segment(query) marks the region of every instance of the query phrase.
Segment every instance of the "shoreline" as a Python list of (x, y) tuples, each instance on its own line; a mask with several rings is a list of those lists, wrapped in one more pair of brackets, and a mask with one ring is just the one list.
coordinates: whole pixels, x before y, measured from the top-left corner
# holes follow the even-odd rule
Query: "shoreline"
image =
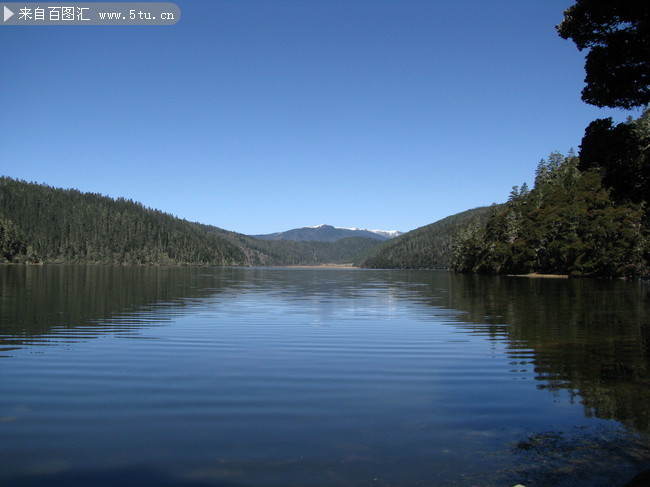
[(507, 276), (512, 277), (538, 278), (547, 278), (564, 279), (568, 279), (569, 277), (568, 275), (564, 274), (546, 274), (534, 273), (530, 273), (528, 274), (507, 274)]
[(357, 267), (352, 264), (315, 264), (313, 265), (298, 265), (276, 266), (271, 266), (269, 267), (282, 268), (307, 269), (360, 269), (360, 267)]

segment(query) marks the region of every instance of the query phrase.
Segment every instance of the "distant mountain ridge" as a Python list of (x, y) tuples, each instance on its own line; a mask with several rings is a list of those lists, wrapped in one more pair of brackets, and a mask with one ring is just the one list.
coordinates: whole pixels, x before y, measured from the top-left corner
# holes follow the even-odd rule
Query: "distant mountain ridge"
[(263, 240), (278, 240), (303, 241), (334, 242), (345, 238), (358, 237), (375, 239), (381, 241), (389, 240), (402, 234), (402, 232), (396, 231), (373, 230), (365, 229), (336, 227), (325, 224), (314, 226), (309, 226), (276, 233), (259, 235), (252, 235), (252, 237)]

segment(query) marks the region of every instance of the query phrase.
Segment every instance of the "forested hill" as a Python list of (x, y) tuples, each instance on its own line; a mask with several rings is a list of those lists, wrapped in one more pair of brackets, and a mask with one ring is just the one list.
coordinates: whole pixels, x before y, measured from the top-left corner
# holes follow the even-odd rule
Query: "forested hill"
[(534, 188), (530, 191), (514, 187), (507, 204), (491, 215), (484, 229), (473, 229), (462, 234), (455, 240), (453, 269), (465, 272), (522, 274), (531, 273), (564, 274), (575, 276), (630, 277), (648, 273), (650, 221), (645, 201), (633, 201), (622, 191), (623, 199), (616, 199), (614, 189), (606, 187), (608, 173), (601, 168), (579, 169), (584, 162), (572, 154), (566, 157), (558, 153), (554, 153), (538, 165)]
[(582, 100), (597, 107), (643, 110), (638, 118), (616, 123), (610, 118), (594, 120), (586, 127), (577, 156), (572, 150), (566, 157), (556, 151), (538, 165), (533, 189), (514, 187), (507, 204), (490, 212), (484, 225), (469, 225), (454, 236), (452, 249), (448, 231), (430, 231), (435, 224), (405, 235), (383, 246), (361, 264), (373, 267), (423, 267), (448, 266), (450, 256), (452, 269), (463, 272), (519, 274), (536, 273), (602, 277), (650, 276), (650, 64), (648, 60), (650, 2), (606, 2), (579, 0), (564, 12), (566, 18), (556, 27), (560, 36), (573, 41), (579, 50), (587, 50), (585, 58), (585, 86), (582, 92)]
[(310, 265), (327, 263), (342, 264), (357, 262), (359, 257), (378, 245), (380, 241), (374, 238), (352, 237), (341, 239), (334, 242), (276, 240), (268, 241), (234, 233), (233, 238), (242, 244), (246, 252), (252, 253), (255, 257), (254, 265)]
[(254, 238), (265, 240), (280, 240), (334, 242), (341, 239), (354, 237), (369, 238), (382, 241), (392, 238), (401, 233), (394, 231), (377, 231), (375, 230), (342, 228), (324, 224), (316, 226), (299, 228), (277, 233), (261, 235), (253, 235)]
[(66, 190), (5, 178), (0, 178), (0, 230), (2, 234), (2, 257), (7, 261), (25, 260), (37, 262), (76, 262), (125, 263), (246, 265), (249, 261), (242, 249), (216, 232), (207, 232), (198, 225), (146, 207), (139, 203), (120, 198), (116, 199), (70, 189)]
[(450, 268), (452, 261), (452, 245), (454, 236), (469, 227), (476, 228), (484, 227), (490, 213), (500, 206), (496, 205), (492, 207), (480, 207), (449, 216), (429, 225), (413, 230), (373, 248), (359, 260), (360, 267), (375, 268), (430, 269)]
[(123, 198), (115, 199), (97, 194), (85, 193), (72, 189), (65, 190), (0, 176), (0, 262), (99, 263), (170, 265), (177, 264), (235, 266), (264, 265), (308, 265), (333, 262), (340, 263), (352, 262), (357, 254), (377, 244), (376, 240), (352, 238), (333, 243), (311, 242), (266, 242), (215, 227), (187, 221)]

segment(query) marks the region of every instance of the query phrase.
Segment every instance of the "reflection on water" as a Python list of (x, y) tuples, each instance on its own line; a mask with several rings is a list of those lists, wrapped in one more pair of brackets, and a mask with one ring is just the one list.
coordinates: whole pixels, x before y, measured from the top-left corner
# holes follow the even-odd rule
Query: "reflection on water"
[(529, 453), (544, 446), (543, 458), (548, 462), (548, 445), (581, 451), (608, 445), (610, 458), (627, 458), (607, 476), (593, 468), (573, 470), (572, 485), (603, 485), (642, 468), (644, 449), (621, 437), (612, 419), (634, 433), (648, 434), (650, 417), (649, 295), (647, 285), (618, 281), (535, 279), (457, 275), (440, 271), (360, 271), (354, 270), (173, 268), (93, 266), (0, 266), (0, 437), (0, 479), (18, 485), (86, 485), (90, 482), (127, 485), (430, 485), (505, 485), (523, 481), (510, 449), (516, 444)]
[(458, 275), (453, 277), (449, 307), (467, 310), (468, 330), (474, 332), (483, 329), (487, 336), (504, 338), (515, 366), (523, 351), (531, 350), (538, 387), (556, 391), (566, 388), (575, 399), (583, 402), (586, 414), (605, 419), (615, 419), (647, 431), (650, 424), (650, 339), (650, 286), (636, 282), (593, 280), (565, 280), (487, 277)]
[(67, 266), (0, 266), (0, 353), (6, 353), (20, 345), (56, 343), (68, 340), (91, 338), (100, 333), (112, 332), (124, 335), (137, 334), (138, 329), (167, 320), (190, 304), (192, 299), (209, 295), (211, 290), (202, 286), (199, 268), (122, 267), (108, 266)]

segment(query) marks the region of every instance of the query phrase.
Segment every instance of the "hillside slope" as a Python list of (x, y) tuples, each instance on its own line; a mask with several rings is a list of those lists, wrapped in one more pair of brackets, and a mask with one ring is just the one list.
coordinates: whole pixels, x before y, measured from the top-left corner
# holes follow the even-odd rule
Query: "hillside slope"
[(373, 268), (427, 269), (450, 268), (452, 260), (452, 241), (455, 233), (472, 225), (477, 226), (484, 226), (493, 207), (479, 207), (450, 216), (426, 226), (416, 229), (384, 243), (372, 249), (356, 262), (362, 267)]
[(579, 170), (580, 160), (574, 155), (564, 156), (557, 152), (550, 155), (548, 161), (542, 160), (537, 168), (534, 189), (519, 191), (515, 187), (507, 203), (491, 215), (484, 228), (466, 232), (456, 240), (453, 269), (462, 272), (499, 274), (523, 274), (534, 273), (592, 277), (637, 277), (648, 273), (650, 258), (650, 218), (645, 201), (633, 202), (625, 194), (620, 200), (612, 196), (617, 193), (606, 186), (602, 168)]
[(378, 243), (375, 239), (349, 238), (334, 242), (310, 242), (264, 241), (211, 226), (187, 221), (123, 198), (114, 199), (103, 195), (82, 192), (72, 189), (60, 189), (0, 176), (0, 262), (101, 263), (163, 265), (206, 265), (229, 266), (272, 265), (308, 265), (324, 263), (351, 263), (359, 253), (367, 251)]
[(279, 240), (304, 241), (309, 241), (332, 242), (346, 238), (358, 237), (375, 239), (381, 241), (387, 240), (400, 232), (377, 231), (362, 229), (341, 228), (323, 224), (316, 226), (298, 228), (282, 232), (260, 235), (253, 235), (254, 238), (265, 240)]
[(3, 177), (0, 181), (0, 225), (3, 236), (1, 257), (6, 261), (119, 263), (144, 264), (185, 264), (248, 265), (248, 259), (240, 247), (216, 232), (206, 232), (198, 224), (179, 219), (160, 211), (148, 208), (139, 203), (121, 198), (115, 199), (97, 194), (85, 193), (72, 189), (65, 190)]

